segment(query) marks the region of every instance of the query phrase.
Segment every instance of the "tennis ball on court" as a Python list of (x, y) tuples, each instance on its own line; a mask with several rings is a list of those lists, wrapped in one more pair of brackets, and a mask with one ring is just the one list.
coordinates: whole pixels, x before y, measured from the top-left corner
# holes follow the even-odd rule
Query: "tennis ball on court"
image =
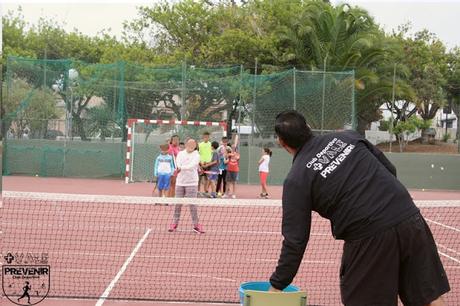
[(434, 164), (431, 164), (431, 168), (434, 168)]
[(425, 191), (424, 187), (422, 190), (423, 191)]
[(440, 170), (443, 171), (444, 169), (444, 167), (440, 167)]
[(38, 177), (38, 174), (34, 175), (37, 177)]

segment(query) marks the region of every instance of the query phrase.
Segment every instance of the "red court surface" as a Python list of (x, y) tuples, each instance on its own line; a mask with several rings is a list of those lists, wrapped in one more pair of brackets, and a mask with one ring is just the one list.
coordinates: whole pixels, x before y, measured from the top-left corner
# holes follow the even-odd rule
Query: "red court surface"
[[(280, 229), (281, 212), (279, 207), (227, 207), (203, 206), (199, 207), (200, 218), (205, 225), (206, 234), (197, 235), (190, 231), (191, 222), (188, 209), (184, 208), (182, 222), (178, 232), (170, 233), (166, 231), (172, 215), (173, 206), (133, 205), (105, 202), (98, 204), (74, 201), (45, 201), (13, 200), (5, 198), (3, 202), (4, 220), (2, 248), (13, 248), (17, 251), (31, 250), (49, 252), (54, 281), (51, 286), (51, 295), (91, 295), (96, 299), (47, 299), (38, 305), (97, 305), (97, 298), (102, 295), (130, 257), (129, 264), (111, 288), (109, 297), (143, 297), (175, 301), (195, 299), (203, 301), (210, 300), (237, 303), (237, 287), (241, 282), (251, 280), (267, 280), (276, 264), (281, 243)], [(309, 246), (297, 277), (293, 282), (308, 292), (309, 304), (320, 305), (340, 305), (338, 275), (342, 242), (331, 239), (329, 222), (314, 216)], [(128, 196), (151, 196), (151, 184), (125, 184), (120, 181), (17, 177), (5, 177), (3, 183), (4, 190), (13, 191), (113, 195)], [(460, 247), (460, 207), (442, 207), (421, 209), (436, 239), (441, 257), (451, 282), (455, 279), (455, 285), (447, 297), (448, 304), (455, 305), (460, 299)], [(460, 192), (412, 191), (412, 195), (417, 201), (432, 200), (460, 201)], [(15, 221), (19, 218), (26, 219), (35, 231), (30, 233), (29, 239), (18, 246), (16, 238), (22, 235), (21, 229)], [(177, 303), (142, 302), (105, 300), (103, 305), (152, 305), (156, 306), (177, 305)], [(239, 198), (256, 198), (258, 191), (257, 186), (239, 186)], [(271, 193), (275, 199), (280, 197), (281, 188), (273, 188)], [(200, 306), (217, 304), (182, 303), (179, 305)], [(147, 276), (143, 275), (147, 271), (154, 270)]]

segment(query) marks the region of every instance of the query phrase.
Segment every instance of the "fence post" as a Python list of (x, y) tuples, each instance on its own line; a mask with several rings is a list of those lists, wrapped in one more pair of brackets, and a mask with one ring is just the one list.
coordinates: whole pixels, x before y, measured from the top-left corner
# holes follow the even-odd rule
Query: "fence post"
[(325, 99), (326, 81), (326, 71), (327, 59), (328, 55), (327, 53), (324, 59), (323, 72), (323, 81), (322, 100), (321, 119), (321, 135), (323, 135), (324, 127), (324, 121), (325, 103)]
[[(242, 100), (243, 80), (243, 73), (244, 69), (242, 63), (240, 66), (240, 77), (239, 96), (237, 106), (238, 116), (236, 124), (237, 126), (237, 133), (240, 144), (241, 144), (241, 130), (240, 132), (241, 124), (241, 116)], [(231, 133), (233, 131), (227, 131)], [(231, 122), (231, 117), (230, 120)]]
[(353, 70), (352, 73), (353, 78), (352, 87), (352, 129), (356, 131), (357, 129), (357, 120), (356, 105), (355, 86), (355, 70)]
[(389, 151), (391, 154), (392, 150), (392, 145), (393, 131), (394, 125), (393, 112), (395, 100), (395, 91), (396, 71), (396, 62), (394, 65), (393, 77), (392, 92), (392, 97), (390, 113), (390, 127), (389, 125), (390, 138)]
[(255, 123), (255, 113), (257, 108), (256, 107), (256, 102), (257, 82), (258, 63), (258, 59), (256, 57), (255, 62), (254, 80), (253, 95), (253, 101), (251, 125), (251, 140), (249, 145), (248, 146), (248, 167), (247, 172), (248, 170), (247, 176), (248, 180), (247, 182), (249, 185), (250, 181), (251, 163), (251, 159), (252, 155), (251, 153), (253, 144), (254, 144)]
[(296, 104), (296, 69), (294, 66), (293, 71), (293, 100), (294, 98), (293, 105), (293, 109), (295, 110), (297, 109)]
[(458, 152), (460, 155), (460, 96), (459, 94), (459, 99), (457, 105), (457, 140)]
[(180, 120), (184, 120), (185, 113), (186, 109), (185, 103), (186, 99), (185, 100), (186, 90), (186, 61), (185, 59), (182, 63), (182, 80), (181, 97), (181, 101), (180, 116), (181, 116)]
[[(118, 67), (119, 76), (118, 85), (118, 97), (117, 114), (116, 119), (123, 133), (122, 139), (127, 133), (127, 128), (126, 130), (128, 115), (126, 102), (125, 81), (125, 77), (126, 61), (120, 61)], [(125, 154), (124, 150), (125, 146), (123, 146), (123, 140), (120, 144), (120, 157), (119, 161), (120, 167), (120, 174), (122, 177), (125, 172)]]
[(126, 124), (127, 118), (127, 111), (125, 94), (125, 86), (124, 82), (125, 76), (125, 63), (124, 61), (120, 61), (118, 65), (119, 71), (119, 75), (118, 86), (119, 88), (118, 93), (118, 97), (117, 120), (119, 123), (120, 127), (124, 128)]

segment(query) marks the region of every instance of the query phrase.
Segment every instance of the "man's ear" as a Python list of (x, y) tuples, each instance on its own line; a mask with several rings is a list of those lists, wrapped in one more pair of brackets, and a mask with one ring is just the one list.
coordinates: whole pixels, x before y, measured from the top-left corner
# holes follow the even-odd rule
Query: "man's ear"
[(289, 146), (284, 142), (282, 138), (278, 137), (278, 141), (281, 147), (285, 149), (289, 152), (290, 152), (289, 150)]
[(281, 139), (283, 138), (278, 137), (278, 142), (282, 148), (283, 147), (288, 153), (293, 154), (294, 154), (294, 150)]
[(286, 145), (283, 140), (279, 137), (277, 137), (277, 140), (280, 146), (284, 148)]

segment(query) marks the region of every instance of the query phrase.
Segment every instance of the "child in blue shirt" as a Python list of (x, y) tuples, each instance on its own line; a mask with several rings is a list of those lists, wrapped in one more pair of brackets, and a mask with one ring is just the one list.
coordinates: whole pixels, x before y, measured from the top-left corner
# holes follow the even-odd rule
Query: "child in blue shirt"
[(175, 168), (174, 160), (172, 156), (167, 153), (169, 148), (168, 144), (161, 144), (160, 147), (161, 151), (160, 155), (156, 158), (155, 162), (154, 171), (154, 176), (157, 177), (157, 187), (159, 191), (159, 197), (166, 197), (170, 188), (170, 179), (174, 172)]

